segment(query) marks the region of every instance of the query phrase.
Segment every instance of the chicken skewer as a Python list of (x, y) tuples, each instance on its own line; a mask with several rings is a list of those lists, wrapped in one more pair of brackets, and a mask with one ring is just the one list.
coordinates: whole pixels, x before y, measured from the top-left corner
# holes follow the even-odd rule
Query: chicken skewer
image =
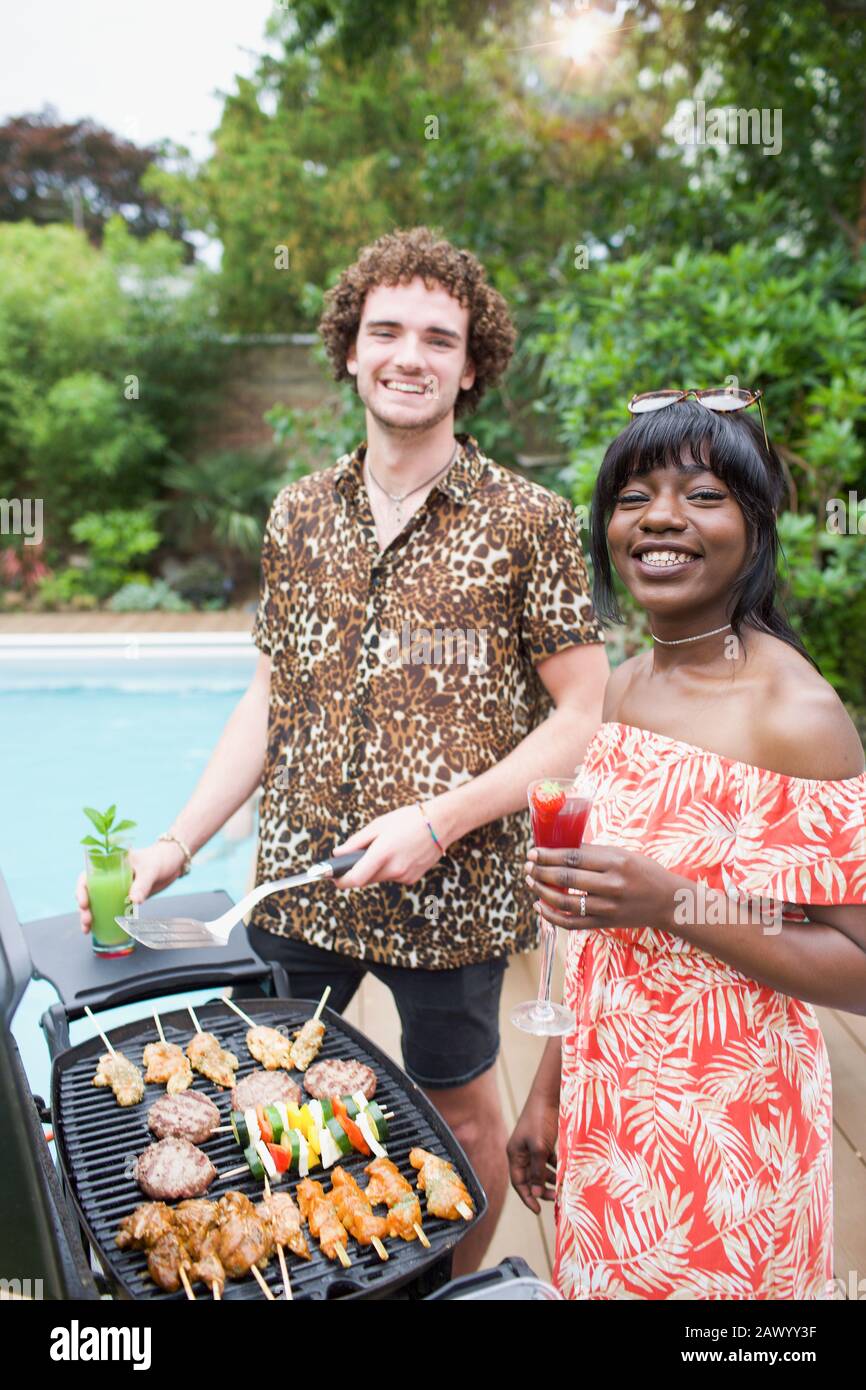
[(333, 1204), (319, 1182), (306, 1178), (299, 1183), (296, 1192), (299, 1207), (308, 1225), (311, 1235), (318, 1240), (323, 1253), (332, 1260), (336, 1257), (345, 1268), (349, 1267), (351, 1262), (346, 1252), (347, 1232), (337, 1215)]
[(362, 1245), (372, 1244), (381, 1260), (386, 1261), (389, 1257), (380, 1238), (387, 1233), (387, 1220), (374, 1214), (368, 1196), (358, 1185), (354, 1177), (338, 1165), (332, 1172), (332, 1191), (327, 1194), (339, 1219), (348, 1232)]
[(116, 1240), (120, 1249), (148, 1250), (148, 1270), (155, 1284), (169, 1292), (175, 1292), (184, 1281), (203, 1282), (211, 1287), (215, 1298), (219, 1297), (227, 1277), (240, 1279), (252, 1272), (270, 1300), (274, 1297), (261, 1275), (260, 1266), (266, 1265), (273, 1251), (274, 1243), (270, 1222), (243, 1193), (229, 1192), (217, 1201), (194, 1199), (183, 1201), (174, 1209), (161, 1202), (143, 1203), (121, 1221)]
[(290, 1040), (276, 1028), (257, 1024), (229, 998), (223, 996), (223, 1002), (249, 1025), (249, 1030), (246, 1036), (246, 1044), (251, 1054), (267, 1070), (292, 1069), (291, 1050)]
[(371, 1176), (365, 1191), (367, 1199), (373, 1206), (383, 1202), (389, 1209), (387, 1220), (388, 1234), (409, 1241), (417, 1237), (425, 1248), (430, 1248), (430, 1243), (422, 1229), (420, 1204), (417, 1194), (408, 1181), (389, 1158), (377, 1157), (364, 1170)]
[(474, 1214), (474, 1203), (459, 1174), (449, 1162), (421, 1148), (410, 1149), (409, 1160), (412, 1167), (418, 1170), (417, 1189), (425, 1191), (427, 1210), (433, 1215), (449, 1220), (456, 1220), (459, 1216), (468, 1221)]
[(235, 1083), (234, 1073), (239, 1065), (238, 1058), (231, 1052), (222, 1048), (218, 1040), (214, 1034), (202, 1031), (192, 1006), (187, 1007), (197, 1034), (186, 1047), (186, 1054), (193, 1068), (222, 1088), (231, 1088)]
[(153, 1017), (159, 1036), (159, 1042), (147, 1044), (143, 1051), (143, 1060), (146, 1070), (144, 1080), (148, 1083), (166, 1084), (166, 1091), (168, 1095), (176, 1094), (191, 1087), (193, 1076), (189, 1060), (179, 1045), (167, 1042), (162, 1027), (158, 1014), (154, 1012)]
[(224, 1283), (225, 1273), (218, 1262), (205, 1266), (206, 1244), (209, 1237), (210, 1215), (216, 1207), (216, 1203), (194, 1199), (181, 1203), (174, 1210), (161, 1201), (141, 1204), (128, 1216), (122, 1219), (116, 1239), (119, 1248), (148, 1250), (148, 1271), (155, 1284), (169, 1292), (176, 1292), (182, 1282), (188, 1298), (194, 1297), (186, 1270), (192, 1271), (193, 1281)]
[(301, 1227), (301, 1218), (299, 1210), (290, 1195), (286, 1193), (272, 1194), (267, 1174), (264, 1179), (265, 1198), (260, 1204), (260, 1208), (270, 1224), (277, 1251), (283, 1282), (285, 1300), (292, 1300), (293, 1296), (284, 1251), (285, 1244), (296, 1254), (307, 1259), (311, 1258)]
[(321, 1021), (320, 1016), (330, 994), (331, 987), (327, 986), (312, 1018), (306, 1021), (300, 1030), (296, 1033), (292, 1048), (293, 1065), (300, 1071), (306, 1071), (320, 1050), (325, 1032), (325, 1026)]
[(259, 1025), (228, 997), (223, 996), (223, 1002), (248, 1024), (249, 1028), (246, 1039), (247, 1045), (252, 1055), (268, 1070), (275, 1070), (279, 1068), (305, 1070), (311, 1063), (320, 1049), (326, 1028), (320, 1021), (320, 1014), (330, 993), (329, 985), (325, 990), (313, 1017), (304, 1023), (292, 1042), (277, 1029), (264, 1025)]
[(99, 1059), (92, 1084), (97, 1087), (111, 1087), (119, 1105), (126, 1107), (140, 1103), (144, 1096), (144, 1082), (140, 1070), (121, 1052), (116, 1050), (109, 1041), (106, 1035), (101, 1031), (89, 1006), (84, 1005), (85, 1012), (93, 1023), (107, 1050)]

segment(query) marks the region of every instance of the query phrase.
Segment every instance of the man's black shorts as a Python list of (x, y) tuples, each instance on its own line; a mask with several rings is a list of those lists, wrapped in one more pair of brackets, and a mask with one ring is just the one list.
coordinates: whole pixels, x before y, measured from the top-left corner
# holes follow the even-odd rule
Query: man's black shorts
[(288, 973), (291, 997), (319, 999), (326, 985), (332, 986), (328, 1006), (342, 1014), (368, 970), (391, 990), (401, 1019), (404, 1068), (414, 1082), (426, 1089), (457, 1087), (470, 1082), (494, 1065), (499, 1051), (499, 1006), (506, 961), (505, 957), (452, 969), (435, 970), (387, 966), (355, 959), (251, 926), (247, 929), (252, 948), (265, 960), (276, 960)]

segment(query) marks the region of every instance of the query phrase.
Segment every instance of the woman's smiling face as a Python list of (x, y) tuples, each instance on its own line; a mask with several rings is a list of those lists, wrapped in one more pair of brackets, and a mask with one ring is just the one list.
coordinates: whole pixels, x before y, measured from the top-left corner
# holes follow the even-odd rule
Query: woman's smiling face
[(747, 562), (748, 542), (744, 514), (728, 487), (704, 463), (696, 463), (689, 454), (678, 467), (661, 467), (643, 475), (630, 476), (617, 495), (606, 533), (611, 559), (621, 579), (642, 608), (660, 616), (718, 610), (727, 617), (727, 604), (734, 582)]

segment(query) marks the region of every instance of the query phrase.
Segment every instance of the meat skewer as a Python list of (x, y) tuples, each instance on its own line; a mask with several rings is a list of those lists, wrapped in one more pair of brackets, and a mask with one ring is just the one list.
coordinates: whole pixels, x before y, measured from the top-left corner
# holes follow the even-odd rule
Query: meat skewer
[(186, 1054), (193, 1068), (222, 1088), (234, 1087), (235, 1082), (234, 1073), (239, 1066), (238, 1058), (231, 1052), (222, 1048), (218, 1040), (214, 1034), (202, 1031), (192, 1006), (188, 1005), (188, 1009), (197, 1033), (187, 1046)]
[(409, 1155), (410, 1165), (419, 1171), (416, 1187), (425, 1192), (427, 1209), (435, 1216), (455, 1221), (459, 1216), (468, 1221), (474, 1215), (474, 1203), (459, 1174), (449, 1162), (421, 1148), (412, 1148)]
[(375, 1215), (367, 1195), (358, 1185), (354, 1177), (338, 1165), (332, 1172), (332, 1191), (327, 1194), (339, 1219), (348, 1232), (362, 1245), (373, 1245), (381, 1260), (386, 1261), (389, 1257), (380, 1237), (387, 1233), (387, 1219)]
[(194, 1281), (213, 1282), (215, 1287), (225, 1282), (225, 1273), (218, 1261), (211, 1260), (209, 1266), (205, 1265), (206, 1244), (209, 1239), (216, 1203), (194, 1200), (180, 1203), (174, 1210), (161, 1201), (141, 1204), (129, 1215), (121, 1220), (116, 1240), (119, 1249), (139, 1249), (148, 1251), (148, 1273), (157, 1285), (169, 1292), (176, 1292), (182, 1282), (189, 1298), (194, 1297), (187, 1274), (189, 1268)]
[(323, 993), (313, 1017), (307, 1021), (297, 1033), (292, 1046), (292, 1063), (298, 1070), (305, 1071), (320, 1050), (325, 1032), (325, 1027), (319, 1018), (331, 991), (329, 985)]
[(116, 1050), (109, 1041), (106, 1035), (101, 1031), (89, 1006), (84, 1005), (85, 1012), (93, 1023), (107, 1050), (99, 1059), (92, 1085), (99, 1087), (111, 1087), (119, 1105), (126, 1107), (140, 1103), (144, 1096), (144, 1084), (140, 1070), (121, 1052)]
[(319, 1182), (306, 1178), (299, 1183), (296, 1192), (299, 1207), (308, 1224), (311, 1235), (318, 1240), (323, 1253), (330, 1259), (338, 1258), (345, 1269), (352, 1264), (346, 1252), (347, 1232), (337, 1215), (332, 1202)]
[(146, 1068), (145, 1082), (149, 1083), (166, 1084), (167, 1094), (174, 1095), (188, 1088), (192, 1085), (193, 1075), (189, 1060), (179, 1045), (166, 1041), (158, 1014), (154, 1012), (153, 1017), (159, 1036), (159, 1042), (147, 1044), (143, 1051), (143, 1061)]
[(211, 1287), (215, 1298), (219, 1298), (227, 1276), (240, 1279), (252, 1272), (271, 1300), (274, 1296), (261, 1276), (259, 1266), (266, 1265), (273, 1251), (271, 1225), (243, 1193), (232, 1191), (218, 1201), (186, 1200), (173, 1209), (162, 1202), (144, 1203), (121, 1221), (116, 1239), (119, 1248), (148, 1250), (148, 1271), (154, 1282), (167, 1291), (174, 1292), (185, 1282), (203, 1282)]
[(417, 1237), (425, 1248), (430, 1248), (430, 1243), (421, 1226), (420, 1202), (415, 1191), (393, 1162), (389, 1158), (376, 1157), (364, 1170), (371, 1176), (365, 1191), (367, 1199), (373, 1206), (383, 1202), (389, 1209), (387, 1220), (388, 1234), (410, 1241)]
[(276, 1246), (282, 1276), (285, 1299), (291, 1301), (293, 1296), (283, 1247), (288, 1244), (295, 1254), (307, 1259), (311, 1258), (301, 1227), (301, 1215), (290, 1195), (283, 1193), (272, 1195), (268, 1178), (265, 1174), (264, 1184), (265, 1198), (260, 1204), (260, 1209), (269, 1221)]

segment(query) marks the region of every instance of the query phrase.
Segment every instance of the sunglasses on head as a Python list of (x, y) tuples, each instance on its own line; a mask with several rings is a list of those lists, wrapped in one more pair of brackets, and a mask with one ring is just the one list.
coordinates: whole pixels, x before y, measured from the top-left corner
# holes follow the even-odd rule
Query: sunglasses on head
[(628, 404), (628, 413), (635, 415), (652, 412), (694, 397), (697, 402), (712, 411), (724, 413), (742, 410), (758, 402), (766, 447), (769, 452), (769, 446), (762, 403), (762, 390), (749, 391), (744, 389), (724, 387), (701, 389), (669, 389), (640, 393), (633, 396)]

